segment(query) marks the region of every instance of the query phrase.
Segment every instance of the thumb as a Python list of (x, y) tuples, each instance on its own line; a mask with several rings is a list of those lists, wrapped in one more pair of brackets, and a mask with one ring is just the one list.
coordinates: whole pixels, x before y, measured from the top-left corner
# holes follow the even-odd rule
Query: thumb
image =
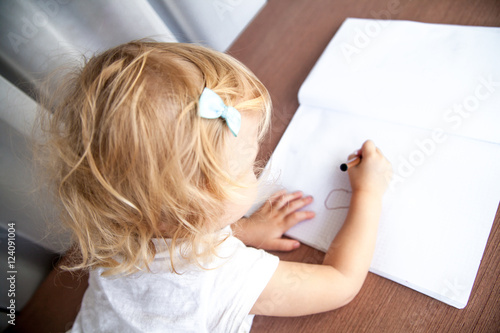
[(275, 239), (271, 240), (265, 244), (263, 244), (262, 248), (266, 250), (283, 251), (291, 251), (300, 247), (300, 242), (296, 240), (280, 238), (281, 239)]
[(376, 147), (373, 141), (372, 140), (368, 140), (364, 142), (361, 148), (361, 154), (364, 158), (365, 157), (376, 152)]

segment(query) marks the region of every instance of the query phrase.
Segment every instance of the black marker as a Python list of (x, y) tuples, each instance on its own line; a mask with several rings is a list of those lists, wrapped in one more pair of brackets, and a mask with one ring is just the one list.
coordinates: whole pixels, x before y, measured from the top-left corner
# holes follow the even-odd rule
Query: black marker
[(345, 172), (346, 171), (350, 168), (355, 166), (359, 164), (361, 161), (361, 156), (357, 156), (357, 157), (351, 160), (346, 163), (341, 164), (340, 167), (341, 171)]

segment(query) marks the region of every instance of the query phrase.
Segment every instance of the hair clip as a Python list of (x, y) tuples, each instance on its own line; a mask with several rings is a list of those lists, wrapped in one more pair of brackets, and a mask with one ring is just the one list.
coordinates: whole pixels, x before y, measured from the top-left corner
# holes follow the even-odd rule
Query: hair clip
[(241, 125), (241, 115), (239, 111), (233, 107), (225, 105), (221, 97), (209, 88), (204, 88), (199, 100), (198, 113), (202, 118), (210, 119), (223, 118), (225, 121), (231, 132), (235, 137), (238, 135)]

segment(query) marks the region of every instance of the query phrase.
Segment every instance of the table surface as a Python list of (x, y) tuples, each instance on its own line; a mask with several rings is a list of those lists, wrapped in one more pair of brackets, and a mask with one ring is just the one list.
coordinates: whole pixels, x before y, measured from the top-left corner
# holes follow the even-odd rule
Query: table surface
[[(261, 79), (271, 94), (274, 106), (273, 123), (270, 137), (262, 144), (260, 158), (267, 159), (272, 153), (298, 106), (297, 96), (299, 88), (323, 51), (346, 17), (393, 19), (435, 23), (487, 26), (500, 26), (500, 0), (494, 0), (344, 0), (268, 0), (267, 4), (231, 47), (228, 52), (246, 65)], [(349, 305), (333, 311), (303, 317), (287, 318), (256, 316), (252, 332), (428, 332), (500, 332), (500, 215), (498, 210), (468, 304), (465, 309), (459, 310), (391, 281), (370, 273), (360, 293)], [(296, 251), (289, 253), (275, 253), (283, 260), (317, 263), (321, 263), (324, 254), (304, 245)]]

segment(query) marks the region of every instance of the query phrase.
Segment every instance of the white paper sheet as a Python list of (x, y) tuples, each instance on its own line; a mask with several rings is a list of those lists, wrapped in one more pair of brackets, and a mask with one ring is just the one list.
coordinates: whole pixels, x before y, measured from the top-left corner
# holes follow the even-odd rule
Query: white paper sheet
[[(371, 271), (426, 294), (458, 308), (463, 308), (467, 303), (500, 199), (500, 75), (500, 63), (493, 61), (500, 53), (500, 29), (435, 25), (410, 22), (380, 22), (372, 20), (349, 19), (342, 26), (304, 83), (299, 94), (300, 106), (270, 160), (265, 176), (268, 180), (263, 190), (270, 193), (279, 188), (302, 190), (316, 199), (309, 208), (317, 212), (314, 220), (302, 222), (286, 234), (325, 252), (345, 219), (350, 197), (348, 175), (339, 169), (340, 164), (367, 139), (373, 139), (393, 165), (394, 177), (389, 190), (384, 197), (384, 207)], [(348, 61), (340, 47), (349, 42), (356, 43), (356, 35), (377, 24), (384, 25), (382, 31)], [(472, 103), (474, 97), (481, 103), (466, 117), (462, 111), (460, 125), (455, 129), (446, 117), (448, 108), (456, 103)]]
[(287, 235), (325, 252), (345, 219), (350, 198), (348, 174), (339, 170), (344, 157), (360, 146), (368, 138), (373, 140), (393, 164), (394, 178), (390, 188), (385, 196), (376, 249), (371, 269), (375, 273), (404, 284), (461, 309), (466, 305), (494, 218), (500, 197), (500, 145), (487, 143), (450, 135), (442, 135), (439, 142), (434, 141), (432, 131), (404, 126), (328, 110), (301, 106), (297, 112), (277, 148), (269, 164), (267, 191), (272, 192), (281, 187), (291, 190), (301, 190), (314, 197), (314, 202), (309, 208), (317, 213), (315, 219), (303, 222), (290, 230)]
[(463, 26), (421, 23), (405, 21), (385, 21), (362, 19), (347, 19), (327, 47), (301, 88), (299, 94), (299, 104), (334, 109), (424, 128), (442, 128), (447, 132), (492, 142), (500, 143), (500, 38), (500, 28)]

